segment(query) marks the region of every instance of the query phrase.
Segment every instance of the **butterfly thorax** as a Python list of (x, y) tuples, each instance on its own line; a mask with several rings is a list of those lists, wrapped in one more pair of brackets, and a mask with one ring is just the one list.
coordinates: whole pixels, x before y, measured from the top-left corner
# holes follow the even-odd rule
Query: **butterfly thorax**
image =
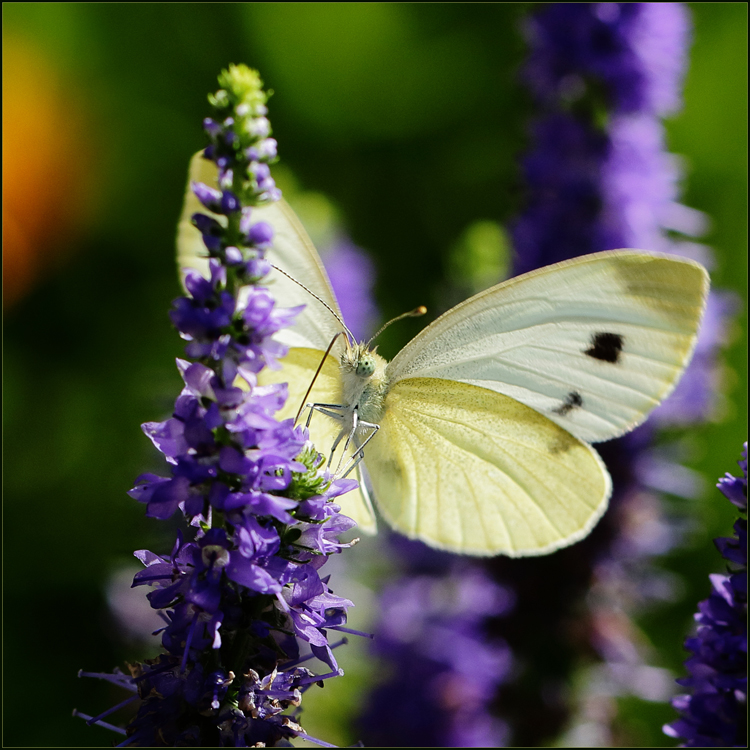
[(343, 389), (343, 402), (353, 411), (357, 406), (360, 419), (365, 421), (379, 423), (387, 390), (386, 366), (387, 361), (363, 343), (347, 347), (340, 360), (340, 367)]

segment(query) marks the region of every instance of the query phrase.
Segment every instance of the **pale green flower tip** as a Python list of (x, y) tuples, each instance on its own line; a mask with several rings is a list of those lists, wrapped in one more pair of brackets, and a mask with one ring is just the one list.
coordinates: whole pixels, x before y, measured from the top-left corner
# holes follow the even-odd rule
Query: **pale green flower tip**
[(230, 64), (227, 69), (222, 71), (219, 77), (220, 90), (208, 97), (212, 106), (222, 109), (233, 107), (238, 116), (252, 118), (264, 115), (268, 112), (265, 105), (269, 95), (263, 89), (263, 84), (258, 71), (254, 70), (243, 64), (236, 65)]

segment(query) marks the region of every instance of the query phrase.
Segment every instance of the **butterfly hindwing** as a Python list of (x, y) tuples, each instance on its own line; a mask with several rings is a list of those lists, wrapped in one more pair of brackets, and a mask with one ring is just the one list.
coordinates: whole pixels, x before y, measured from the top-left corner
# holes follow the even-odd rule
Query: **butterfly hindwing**
[(693, 351), (708, 289), (708, 276), (700, 264), (678, 258), (635, 251), (610, 251), (556, 264), (510, 280), (478, 294), (441, 316), (412, 340), (389, 365), (388, 374), (392, 383), (408, 377), (429, 377), (456, 380), (503, 393), (534, 408), (583, 440), (596, 443), (623, 434), (643, 422), (652, 409), (671, 392)]
[(428, 378), (406, 378), (393, 385), (387, 396), (380, 431), (366, 450), (366, 460), (379, 508), (388, 522), (403, 533), (438, 548), (467, 554), (516, 556), (542, 554), (567, 545), (586, 535), (605, 510), (611, 487), (609, 476), (595, 451), (550, 420), (512, 398), (473, 385)]

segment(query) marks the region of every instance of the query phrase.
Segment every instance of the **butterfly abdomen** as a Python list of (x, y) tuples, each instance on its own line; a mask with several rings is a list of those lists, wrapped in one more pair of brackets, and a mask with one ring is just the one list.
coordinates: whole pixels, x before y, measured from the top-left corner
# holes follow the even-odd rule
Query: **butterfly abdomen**
[(386, 361), (381, 358), (383, 367), (370, 378), (363, 391), (359, 401), (359, 413), (362, 420), (373, 423), (379, 423), (383, 415), (385, 398), (388, 390), (388, 384), (385, 374), (385, 369)]

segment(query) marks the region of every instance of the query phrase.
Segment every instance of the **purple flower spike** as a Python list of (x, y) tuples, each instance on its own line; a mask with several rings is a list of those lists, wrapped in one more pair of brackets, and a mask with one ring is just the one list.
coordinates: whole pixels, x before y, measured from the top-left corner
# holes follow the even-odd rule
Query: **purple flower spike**
[[(276, 191), (267, 162), (276, 155), (259, 77), (244, 66), (231, 66), (220, 78), (222, 89), (210, 98), (215, 113), (203, 125), (212, 142), (203, 154), (218, 166), (222, 191), (194, 182), (193, 191), (203, 206), (225, 220), (198, 213), (192, 217), (209, 252), (210, 279), (191, 269), (183, 274), (187, 296), (176, 299), (169, 316), (186, 343), (186, 358), (176, 362), (185, 385), (168, 420), (143, 424), (142, 429), (166, 459), (169, 476), (142, 474), (129, 495), (146, 506), (146, 516), (163, 520), (181, 512), (195, 536), (186, 542), (180, 532), (169, 558), (144, 550), (135, 553), (145, 568), (134, 577), (133, 586), (149, 586), (148, 600), (164, 621), (159, 658), (134, 665), (130, 679), (116, 672), (117, 682), (137, 694), (138, 711), (125, 730), (125, 744), (137, 746), (280, 746), (296, 737), (309, 738), (297, 721), (303, 691), (314, 683), (343, 674), (334, 660), (326, 629), (343, 628), (351, 602), (334, 595), (317, 572), (330, 556), (353, 544), (339, 537), (355, 525), (332, 500), (357, 485), (349, 479), (332, 482), (304, 429), (274, 416), (287, 400), (287, 384), (258, 386), (256, 374), (288, 351), (272, 337), (292, 322), (302, 308), (279, 309), (271, 291), (258, 285), (271, 268), (265, 256), (273, 241), (273, 228), (265, 222), (250, 223), (252, 209)], [(301, 640), (323, 664), (323, 675), (298, 666)], [(102, 716), (90, 720), (106, 726)], [(248, 174), (244, 183), (234, 176)]]
[[(685, 648), (694, 655), (684, 663), (690, 676), (676, 680), (680, 685), (692, 688), (692, 694), (677, 696), (671, 703), (681, 715), (679, 719), (662, 727), (666, 735), (684, 740), (683, 747), (746, 747), (747, 669), (747, 518), (739, 518), (734, 525), (735, 537), (715, 539), (716, 546), (728, 562), (729, 575), (709, 575), (712, 586), (709, 598), (699, 603), (695, 619), (698, 626), (696, 634), (685, 641)], [(744, 443), (743, 458), (738, 462), (744, 475), (738, 478), (728, 474), (717, 485), (722, 492), (743, 514), (747, 514), (747, 443)]]

